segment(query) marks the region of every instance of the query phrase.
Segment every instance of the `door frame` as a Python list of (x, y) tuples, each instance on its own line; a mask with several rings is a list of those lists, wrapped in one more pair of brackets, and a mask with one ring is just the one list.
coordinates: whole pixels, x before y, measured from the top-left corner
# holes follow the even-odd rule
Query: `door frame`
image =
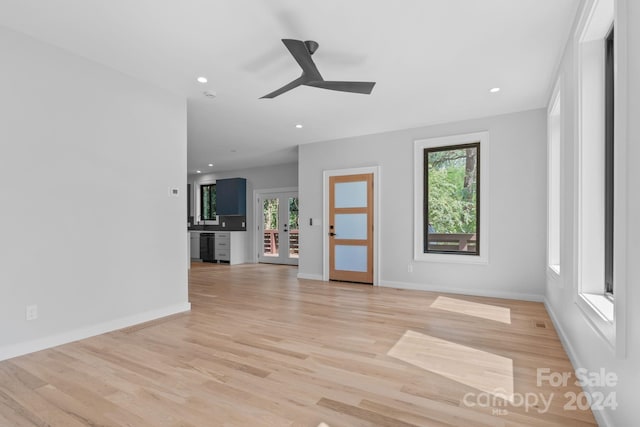
[(294, 192), (298, 193), (298, 197), (299, 199), (298, 187), (284, 187), (280, 188), (253, 189), (254, 218), (253, 225), (253, 249), (251, 258), (252, 262), (257, 264), (259, 261), (259, 252), (262, 248), (262, 244), (260, 229), (262, 224), (263, 216), (262, 205), (258, 203), (258, 198), (263, 196), (265, 194), (277, 193)]
[(380, 234), (380, 204), (381, 200), (380, 193), (380, 166), (372, 166), (368, 167), (363, 167), (342, 169), (328, 170), (323, 171), (323, 236), (322, 240), (323, 246), (323, 281), (329, 281), (330, 272), (329, 235), (329, 178), (333, 176), (340, 176), (362, 174), (373, 174), (373, 225), (374, 229), (373, 236), (373, 286), (378, 286), (380, 273), (380, 252), (379, 248)]

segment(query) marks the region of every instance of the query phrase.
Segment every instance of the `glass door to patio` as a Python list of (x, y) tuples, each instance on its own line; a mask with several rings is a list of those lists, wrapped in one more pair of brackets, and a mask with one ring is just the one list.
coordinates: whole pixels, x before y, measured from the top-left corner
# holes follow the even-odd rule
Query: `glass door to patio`
[(281, 192), (279, 193), (269, 193), (261, 194), (258, 198), (258, 206), (262, 206), (262, 219), (259, 232), (262, 238), (257, 260), (262, 263), (289, 264), (298, 265), (298, 241), (299, 233), (298, 210), (298, 197), (297, 192)]

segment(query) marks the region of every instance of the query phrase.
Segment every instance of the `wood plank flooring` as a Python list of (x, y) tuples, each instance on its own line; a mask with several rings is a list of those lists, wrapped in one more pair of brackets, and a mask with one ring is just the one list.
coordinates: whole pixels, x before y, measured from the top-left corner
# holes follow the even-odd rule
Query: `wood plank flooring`
[[(194, 263), (190, 275), (190, 296), (192, 311), (59, 347), (0, 362), (0, 427), (44, 426), (314, 426), (485, 426), (581, 426), (596, 425), (591, 411), (564, 410), (566, 392), (581, 392), (571, 381), (566, 387), (537, 386), (537, 368), (548, 368), (553, 372), (573, 372), (543, 305), (536, 303), (380, 288), (363, 285), (297, 280), (295, 267), (258, 265), (235, 266)], [(547, 411), (541, 401), (535, 407), (523, 405), (522, 399), (537, 395), (552, 400)]]

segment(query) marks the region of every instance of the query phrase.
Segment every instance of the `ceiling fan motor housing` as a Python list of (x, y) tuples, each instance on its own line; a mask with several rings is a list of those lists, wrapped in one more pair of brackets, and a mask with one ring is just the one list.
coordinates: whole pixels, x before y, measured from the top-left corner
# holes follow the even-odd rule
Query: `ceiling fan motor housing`
[(313, 55), (319, 46), (320, 45), (316, 42), (312, 40), (308, 40), (304, 42), (304, 43), (310, 55)]

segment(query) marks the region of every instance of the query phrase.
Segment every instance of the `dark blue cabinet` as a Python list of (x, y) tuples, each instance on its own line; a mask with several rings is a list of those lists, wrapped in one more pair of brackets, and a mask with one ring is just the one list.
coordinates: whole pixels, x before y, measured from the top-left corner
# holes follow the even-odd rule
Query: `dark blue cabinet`
[(218, 179), (216, 182), (216, 213), (221, 216), (246, 215), (246, 179), (242, 178), (233, 178), (229, 179)]

